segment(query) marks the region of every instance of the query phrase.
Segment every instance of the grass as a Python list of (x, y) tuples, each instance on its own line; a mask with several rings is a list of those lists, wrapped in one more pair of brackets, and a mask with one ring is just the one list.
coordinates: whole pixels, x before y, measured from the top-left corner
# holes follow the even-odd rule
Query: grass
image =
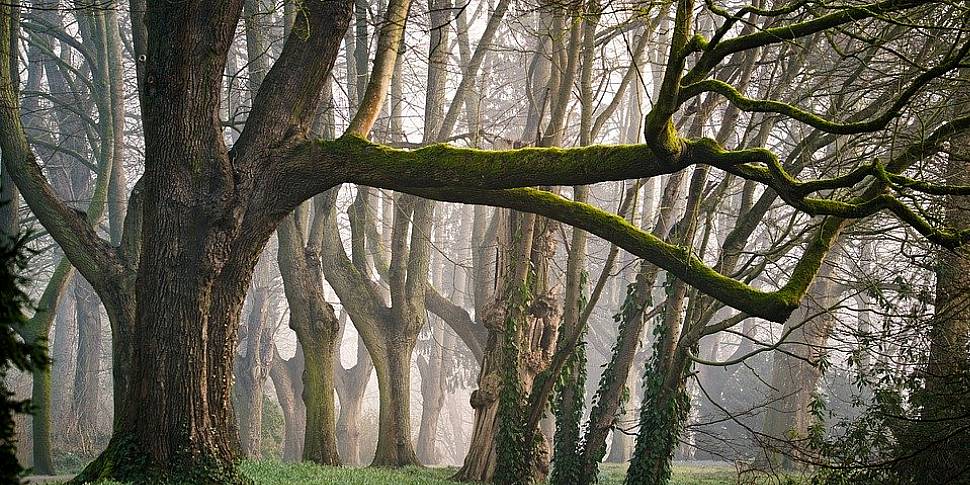
[[(452, 468), (411, 468), (397, 469), (325, 467), (309, 463), (292, 464), (273, 461), (247, 462), (240, 464), (241, 472), (258, 485), (457, 485), (447, 479), (456, 471)], [(733, 468), (728, 466), (704, 466), (674, 465), (671, 485), (727, 485), (737, 483), (737, 476)], [(621, 485), (625, 477), (626, 465), (604, 464), (601, 468), (599, 485)], [(117, 482), (105, 481), (98, 485), (124, 485)]]
[[(341, 468), (323, 467), (311, 464), (287, 464), (276, 462), (247, 462), (242, 465), (242, 471), (258, 485), (325, 485), (333, 484), (362, 485), (456, 485), (447, 479), (455, 472), (450, 468), (407, 468), (403, 469)], [(671, 485), (725, 485), (737, 483), (736, 471), (731, 467), (700, 467), (675, 465)], [(605, 464), (601, 466), (600, 485), (622, 485), (625, 474), (626, 466)]]
[(308, 463), (293, 464), (267, 461), (262, 462), (246, 462), (241, 465), (242, 474), (252, 478), (256, 485), (323, 485), (335, 484), (358, 485), (455, 485), (447, 479), (454, 470), (438, 468), (414, 468), (394, 469), (325, 467)]
[[(721, 466), (701, 466), (674, 464), (670, 485), (725, 485), (737, 483), (737, 474), (735, 468), (727, 465)], [(608, 464), (601, 464), (600, 469), (600, 477), (599, 484), (604, 485), (622, 485), (626, 472), (626, 465)]]

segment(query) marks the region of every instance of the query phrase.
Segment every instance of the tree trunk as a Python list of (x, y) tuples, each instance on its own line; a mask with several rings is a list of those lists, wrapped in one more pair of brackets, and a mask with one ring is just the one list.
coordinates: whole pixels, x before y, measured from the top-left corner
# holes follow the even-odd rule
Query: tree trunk
[(32, 456), (33, 460), (32, 467), (33, 473), (44, 475), (51, 475), (55, 474), (52, 457), (51, 435), (51, 375), (49, 370), (41, 370), (33, 373), (32, 382), (31, 403), (36, 407), (31, 419), (32, 427), (32, 443), (33, 447)]
[[(507, 437), (527, 426), (528, 401), (535, 378), (548, 367), (555, 349), (562, 313), (558, 295), (548, 287), (547, 278), (550, 261), (555, 254), (555, 246), (552, 242), (554, 223), (531, 214), (513, 213), (502, 224), (500, 235), (499, 289), (495, 298), (480, 319), (489, 331), (477, 390), (472, 393), (471, 403), (476, 412), (470, 448), (462, 467), (455, 475), (456, 479), (467, 481), (489, 481), (493, 479), (503, 483), (510, 480), (543, 479), (548, 472), (549, 444), (543, 439), (524, 441), (525, 432), (516, 443), (505, 443)], [(519, 301), (523, 293), (529, 293), (526, 305)], [(508, 469), (503, 459), (508, 460), (518, 471)], [(514, 322), (514, 334), (509, 334), (510, 322)], [(539, 437), (543, 436), (532, 429), (529, 434)], [(509, 383), (507, 376), (515, 375), (515, 379)]]
[(304, 358), (302, 349), (298, 342), (296, 355), (288, 360), (284, 360), (279, 355), (274, 345), (274, 356), (270, 373), (283, 414), (284, 420), (284, 431), (282, 457), (283, 462), (299, 462), (302, 458), (302, 453), (306, 423), (306, 410), (302, 397), (303, 389), (302, 374), (304, 366)]
[[(612, 441), (609, 453), (605, 461), (609, 463), (628, 463), (631, 457), (633, 442), (633, 438), (618, 427), (614, 427), (612, 434)], [(630, 396), (628, 401), (621, 408), (620, 413), (629, 419), (633, 410), (638, 408), (635, 396), (640, 396), (641, 376), (639, 372), (629, 372), (627, 377), (626, 386)]]
[[(360, 422), (362, 413), (364, 391), (370, 376), (368, 372), (367, 381), (362, 381), (362, 385), (350, 385), (352, 389), (348, 392), (340, 395), (340, 407), (337, 422), (338, 444), (340, 455), (347, 464), (354, 465), (362, 465), (363, 461), (360, 444), (361, 434)], [(359, 351), (366, 352), (361, 346)]]
[(373, 370), (373, 364), (370, 356), (362, 340), (358, 334), (356, 363), (351, 369), (344, 369), (335, 354), (335, 370), (338, 374), (336, 389), (340, 403), (340, 407), (337, 422), (338, 443), (340, 455), (347, 464), (360, 465), (364, 462), (361, 455), (360, 440), (361, 433), (360, 422), (365, 392)]
[(498, 357), (495, 351), (497, 336), (490, 331), (478, 382), (478, 388), (471, 393), (470, 403), (475, 412), (470, 445), (462, 466), (453, 479), (463, 481), (487, 481), (494, 475), (496, 463), (496, 454), (494, 444), (497, 435), (498, 423), (498, 405), (499, 389), (501, 380), (494, 361)]
[[(431, 337), (428, 342), (430, 348), (426, 359), (418, 357), (417, 364), (421, 380), (422, 413), (416, 445), (418, 458), (424, 464), (430, 465), (439, 463), (439, 457), (436, 448), (438, 433), (438, 425), (445, 397), (447, 372), (451, 367), (450, 349), (454, 346), (454, 334), (445, 327), (445, 322), (440, 318), (430, 318), (429, 323)], [(444, 258), (439, 256), (433, 260), (432, 284), (440, 290), (443, 286)], [(443, 230), (435, 231), (435, 247), (444, 248), (449, 244), (443, 238)], [(455, 289), (457, 294), (464, 294), (464, 279), (455, 275)], [(466, 222), (460, 230), (466, 230), (470, 224)], [(445, 221), (439, 220), (439, 224), (444, 225)]]
[[(340, 464), (336, 439), (336, 415), (334, 393), (334, 358), (337, 348), (338, 321), (331, 305), (326, 301), (320, 269), (320, 253), (313, 245), (307, 246), (304, 242), (305, 237), (297, 220), (298, 215), (294, 215), (283, 221), (278, 230), (279, 242), (278, 259), (287, 300), (290, 307), (290, 327), (296, 332), (304, 357), (302, 396), (305, 410), (306, 426), (304, 436), (303, 459), (332, 466)], [(315, 225), (323, 216), (314, 215)]]
[(445, 353), (448, 346), (448, 341), (443, 323), (436, 319), (430, 344), (431, 348), (427, 361), (419, 361), (418, 366), (421, 378), (422, 413), (418, 436), (416, 443), (418, 459), (424, 464), (431, 465), (439, 463), (436, 447), (438, 424), (445, 397)]
[[(52, 408), (46, 413), (50, 416), (51, 424), (58, 429), (62, 428), (67, 429), (72, 406), (71, 400), (73, 392), (75, 369), (77, 363), (74, 353), (77, 342), (76, 300), (71, 295), (71, 289), (76, 278), (76, 272), (70, 271), (69, 281), (64, 283), (64, 295), (58, 301), (54, 318), (53, 337), (49, 342), (52, 364), (49, 369), (51, 390), (48, 402), (32, 400), (33, 404), (39, 409), (45, 407)], [(63, 434), (62, 438), (67, 438), (67, 433)], [(37, 419), (36, 415), (31, 419)]]
[(766, 456), (771, 465), (789, 468), (795, 467), (799, 444), (806, 439), (809, 427), (812, 423), (810, 405), (816, 390), (821, 373), (818, 363), (825, 353), (825, 345), (835, 321), (835, 316), (828, 309), (838, 302), (839, 296), (836, 285), (831, 279), (834, 262), (829, 262), (821, 270), (801, 308), (786, 321), (782, 331), (785, 342), (778, 351), (773, 352), (772, 370), (767, 408), (765, 412), (763, 433), (768, 440)]
[(340, 459), (337, 448), (334, 384), (333, 356), (336, 351), (335, 330), (328, 333), (314, 332), (310, 335), (300, 330), (300, 341), (306, 350), (303, 377), (303, 400), (306, 410), (306, 426), (303, 455), (304, 460), (327, 465), (340, 465)]
[[(230, 396), (231, 364), (235, 339), (232, 333), (237, 327), (249, 275), (235, 267), (232, 284), (211, 285), (190, 284), (197, 274), (204, 282), (207, 272), (191, 270), (192, 275), (172, 270), (168, 276), (159, 275), (149, 262), (144, 264), (153, 278), (140, 278), (137, 315), (141, 323), (133, 327), (131, 355), (156, 357), (152, 358), (133, 358), (127, 362), (129, 392), (116, 394), (117, 409), (115, 431), (106, 451), (75, 479), (79, 483), (105, 477), (137, 481), (185, 480), (194, 483), (234, 483), (239, 481), (234, 465), (238, 458), (239, 443), (233, 427), (225, 425), (233, 421)], [(124, 360), (117, 360), (114, 369), (124, 368)], [(250, 269), (255, 263), (254, 254), (251, 260)]]
[(379, 418), (380, 427), (377, 445), (372, 466), (383, 466), (396, 467), (419, 464), (412, 442), (410, 420), (410, 361), (415, 343), (413, 338), (406, 336), (389, 336), (384, 341), (385, 350), (382, 354), (372, 355), (380, 393)]
[[(967, 307), (970, 296), (970, 260), (965, 249), (954, 251), (939, 250), (936, 271), (935, 313), (929, 324), (929, 346), (926, 363), (923, 369), (924, 388), (915, 392), (912, 400), (918, 407), (918, 418), (897, 424), (898, 455), (900, 459), (893, 466), (906, 483), (925, 485), (940, 483), (964, 483), (967, 478), (966, 456), (970, 449), (970, 439), (965, 432), (970, 424), (970, 312)], [(946, 184), (965, 185), (968, 181), (967, 171), (970, 166), (970, 136), (964, 134), (953, 141), (946, 168)], [(970, 228), (970, 195), (952, 195), (945, 198), (944, 218), (949, 227)], [(967, 95), (961, 95), (962, 101), (966, 101)]]
[[(665, 485), (669, 482), (671, 474), (671, 462), (682, 431), (686, 423), (689, 407), (689, 398), (685, 393), (686, 377), (685, 372), (690, 362), (680, 349), (663, 354), (665, 357), (654, 356), (654, 360), (647, 372), (645, 389), (639, 421), (639, 431), (627, 476), (627, 483), (650, 485)], [(673, 343), (675, 339), (665, 331), (659, 340)], [(659, 348), (655, 347), (655, 352), (660, 352)]]
[(237, 357), (235, 366), (233, 392), (235, 411), (238, 422), (238, 427), (241, 450), (244, 456), (256, 459), (260, 458), (264, 391), (264, 386), (272, 360), (272, 325), (276, 318), (271, 309), (268, 264), (263, 257), (257, 267), (257, 283), (250, 292), (251, 307), (245, 323), (244, 355)]
[(102, 345), (102, 329), (100, 301), (88, 282), (79, 276), (75, 281), (74, 291), (76, 302), (78, 337), (77, 362), (74, 385), (74, 398), (72, 404), (72, 417), (74, 421), (71, 425), (72, 433), (82, 453), (86, 454), (93, 451), (98, 430), (98, 412), (100, 396), (100, 380)]

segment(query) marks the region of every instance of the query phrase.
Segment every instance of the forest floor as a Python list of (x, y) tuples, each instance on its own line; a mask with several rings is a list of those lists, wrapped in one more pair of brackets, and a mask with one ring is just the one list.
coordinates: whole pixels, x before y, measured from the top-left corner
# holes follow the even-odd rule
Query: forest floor
[[(448, 478), (456, 471), (452, 468), (409, 468), (397, 470), (368, 468), (341, 468), (323, 467), (306, 464), (286, 464), (270, 462), (250, 462), (243, 465), (243, 472), (252, 478), (257, 485), (322, 485), (327, 484), (370, 485), (456, 485)], [(737, 474), (734, 468), (729, 466), (696, 466), (675, 465), (671, 485), (725, 485), (737, 483)], [(600, 485), (622, 485), (626, 469), (626, 465), (603, 464), (601, 468)]]
[[(453, 485), (457, 483), (447, 480), (456, 471), (452, 468), (413, 468), (397, 469), (324, 467), (312, 464), (294, 464), (269, 461), (262, 462), (246, 462), (241, 465), (243, 473), (254, 481), (255, 485), (330, 485), (334, 484), (349, 485)], [(701, 465), (674, 464), (671, 485), (726, 485), (738, 483), (738, 475), (733, 467), (726, 465)], [(602, 464), (599, 484), (604, 485), (622, 485), (626, 469), (626, 465)], [(42, 477), (28, 477), (27, 483), (57, 483), (48, 481), (37, 481), (30, 479)], [(117, 482), (105, 482), (101, 485), (110, 485)]]

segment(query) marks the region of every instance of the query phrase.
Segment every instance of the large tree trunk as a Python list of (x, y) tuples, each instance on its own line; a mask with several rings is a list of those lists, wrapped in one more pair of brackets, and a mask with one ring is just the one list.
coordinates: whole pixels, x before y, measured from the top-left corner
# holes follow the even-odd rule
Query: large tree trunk
[(303, 456), (305, 460), (328, 465), (340, 465), (340, 459), (337, 448), (333, 356), (336, 351), (335, 328), (327, 332), (311, 332), (299, 331), (301, 344), (307, 349), (305, 356), (305, 366), (303, 374), (303, 399), (306, 410), (306, 426)]
[(497, 355), (496, 349), (498, 336), (490, 332), (485, 352), (478, 382), (478, 388), (472, 392), (470, 402), (475, 414), (470, 445), (461, 469), (455, 475), (454, 479), (465, 481), (484, 481), (490, 478), (495, 473), (496, 457), (494, 442), (497, 436), (498, 422), (498, 402), (500, 383), (501, 382), (495, 362)]
[[(970, 440), (966, 431), (970, 423), (970, 304), (970, 258), (965, 248), (957, 251), (939, 251), (936, 272), (935, 314), (929, 322), (929, 347), (925, 366), (922, 370), (924, 387), (914, 393), (912, 400), (918, 407), (918, 418), (896, 424), (896, 437), (899, 442), (897, 454), (900, 458), (893, 466), (906, 483), (925, 485), (940, 483), (964, 483), (967, 479), (966, 457), (970, 450)], [(967, 174), (970, 167), (970, 136), (964, 135), (954, 139), (946, 169), (946, 184), (966, 185), (970, 179)], [(946, 196), (944, 214), (948, 227), (970, 227), (970, 195)], [(967, 96), (961, 95), (962, 100), (966, 102)]]
[(396, 467), (419, 463), (412, 442), (410, 420), (410, 377), (411, 357), (415, 343), (412, 336), (388, 335), (384, 342), (384, 351), (380, 354), (372, 355), (380, 393), (379, 420), (380, 426), (377, 445), (372, 466), (387, 466)]
[[(562, 313), (558, 295), (547, 286), (548, 265), (556, 250), (552, 240), (554, 224), (529, 214), (513, 213), (502, 225), (499, 247), (505, 249), (500, 252), (499, 275), (500, 287), (493, 302), (480, 318), (489, 332), (477, 389), (472, 393), (471, 403), (476, 413), (470, 448), (463, 465), (454, 478), (466, 481), (509, 481), (512, 475), (520, 475), (515, 480), (526, 480), (525, 474), (542, 480), (548, 472), (549, 446), (544, 439), (533, 449), (534, 443), (513, 442), (512, 448), (500, 449), (497, 445), (516, 429), (525, 426), (529, 395), (536, 377), (548, 367), (555, 349)], [(502, 417), (511, 409), (502, 410), (502, 392), (509, 392), (510, 405), (518, 407), (511, 418)], [(502, 458), (515, 461), (514, 466), (529, 470), (512, 471), (503, 468)], [(521, 298), (524, 292), (528, 293), (528, 304), (510, 303)], [(507, 382), (507, 376), (516, 375), (515, 383)], [(514, 333), (508, 333), (513, 320)], [(514, 360), (509, 352), (515, 346)], [(508, 454), (499, 457), (499, 451)], [(504, 388), (512, 385), (514, 390)]]
[[(231, 410), (230, 387), (236, 328), (251, 270), (259, 251), (256, 247), (239, 253), (250, 262), (224, 268), (223, 274), (227, 281), (211, 282), (213, 271), (195, 271), (206, 264), (187, 265), (184, 272), (171, 270), (183, 266), (163, 256), (166, 252), (154, 244), (147, 244), (146, 255), (155, 254), (144, 259), (137, 289), (139, 303), (136, 314), (140, 323), (132, 327), (130, 339), (115, 339), (131, 342), (130, 351), (116, 348), (116, 353), (128, 354), (129, 360), (116, 359), (115, 369), (126, 368), (128, 390), (116, 393), (116, 427), (107, 450), (77, 478), (78, 482), (107, 476), (137, 481), (185, 480), (195, 483), (232, 483), (239, 480), (233, 465), (238, 458), (239, 443), (231, 423), (235, 419)], [(158, 234), (154, 240), (160, 242), (168, 239)], [(129, 358), (150, 355), (154, 358)], [(159, 266), (168, 267), (164, 274)], [(169, 225), (167, 231), (177, 231)]]

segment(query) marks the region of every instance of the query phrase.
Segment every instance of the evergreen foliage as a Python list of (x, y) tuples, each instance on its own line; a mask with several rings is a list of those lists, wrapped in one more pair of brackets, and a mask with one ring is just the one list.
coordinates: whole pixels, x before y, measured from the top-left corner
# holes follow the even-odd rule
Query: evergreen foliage
[(29, 413), (31, 409), (29, 400), (16, 400), (12, 391), (7, 386), (7, 375), (13, 369), (28, 372), (40, 369), (48, 365), (46, 346), (42, 341), (24, 341), (17, 332), (27, 323), (26, 310), (31, 306), (29, 298), (24, 290), (27, 280), (22, 275), (27, 266), (29, 252), (25, 246), (26, 237), (15, 239), (4, 237), (0, 241), (0, 484), (20, 484), (18, 476), (23, 470), (17, 460), (14, 415), (18, 413)]

